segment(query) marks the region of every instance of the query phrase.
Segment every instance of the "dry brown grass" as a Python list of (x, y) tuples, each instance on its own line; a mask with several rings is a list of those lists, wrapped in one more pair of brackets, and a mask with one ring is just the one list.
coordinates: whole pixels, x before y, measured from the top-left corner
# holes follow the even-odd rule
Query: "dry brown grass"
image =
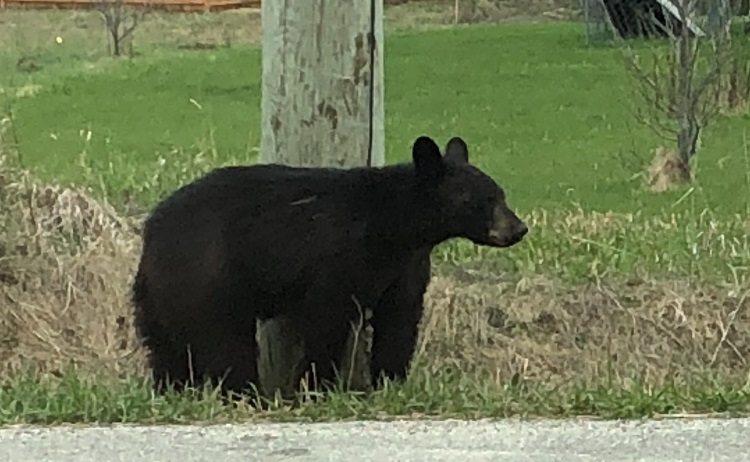
[(750, 314), (749, 287), (728, 287), (673, 281), (634, 281), (614, 283), (596, 281), (580, 286), (562, 286), (542, 277), (523, 279), (518, 283), (479, 281), (467, 284), (438, 276), (433, 282), (428, 293), (429, 307), (423, 328), (421, 351), (439, 367), (449, 364), (464, 370), (480, 367), (494, 372), (501, 379), (515, 377), (562, 385), (575, 379), (594, 384), (610, 379), (614, 384), (627, 386), (636, 378), (655, 386), (697, 374), (711, 373), (723, 377), (745, 377), (750, 371)]
[[(76, 54), (85, 53), (94, 55), (106, 52), (106, 35), (100, 14), (96, 11), (74, 10), (0, 10), (0, 46), (26, 54), (34, 54), (44, 50), (65, 49), (76, 50)], [(242, 44), (258, 44), (261, 36), (261, 18), (259, 9), (240, 9), (219, 12), (203, 13), (171, 13), (156, 11), (149, 15), (135, 31), (134, 44), (136, 51), (161, 46), (174, 46), (188, 48), (218, 47)], [(481, 0), (479, 6), (475, 6), (476, 0), (460, 0), (459, 6), (462, 22), (539, 21), (566, 20), (576, 16), (576, 0)], [(392, 4), (388, 1), (385, 10), (385, 26), (390, 29), (407, 29), (418, 27), (447, 25), (455, 22), (455, 2), (451, 0), (419, 0)], [(58, 36), (63, 38), (63, 45), (57, 45), (54, 40)], [(34, 64), (28, 60), (23, 65)]]
[[(34, 52), (76, 47), (86, 53), (105, 53), (107, 49), (105, 30), (100, 14), (96, 11), (78, 10), (0, 10), (0, 43), (8, 48)], [(243, 9), (208, 14), (194, 13), (170, 13), (157, 11), (149, 14), (135, 32), (135, 45), (136, 51), (142, 47), (161, 46), (224, 46), (228, 45), (259, 42), (261, 32), (260, 12), (253, 9)], [(54, 41), (59, 35), (63, 40), (63, 44), (57, 46)]]
[(57, 371), (70, 361), (95, 371), (103, 368), (118, 375), (143, 373), (143, 356), (134, 339), (127, 294), (130, 275), (136, 260), (139, 243), (133, 224), (122, 218), (107, 204), (93, 199), (87, 191), (40, 184), (27, 173), (19, 173), (6, 168), (0, 162), (0, 218), (3, 224), (0, 234), (0, 349), (0, 374), (5, 374), (25, 364), (30, 364), (42, 371)]
[(580, 15), (579, 2), (560, 0), (538, 0), (534, 1), (524, 0), (459, 0), (453, 3), (453, 10), (459, 10), (454, 15), (461, 23), (494, 22), (541, 22), (577, 19)]
[[(468, 277), (435, 275), (426, 295), (427, 308), (418, 349), (432, 368), (455, 367), (463, 371), (494, 370), (500, 380), (515, 377), (562, 384), (574, 380), (597, 382), (610, 376), (615, 383), (626, 384), (636, 376), (654, 385), (673, 379), (709, 371), (724, 377), (744, 377), (749, 373), (750, 345), (750, 284), (739, 280), (731, 285), (674, 280), (622, 279), (593, 279), (587, 284), (569, 285), (541, 276), (531, 276), (512, 282), (500, 276), (487, 273)], [(145, 376), (144, 355), (133, 332), (128, 293), (139, 250), (138, 219), (123, 219), (112, 206), (94, 199), (88, 191), (40, 184), (32, 176), (0, 165), (0, 217), (2, 221), (0, 265), (0, 374), (11, 373), (24, 363), (43, 371), (56, 371), (72, 360), (82, 371), (119, 376)], [(583, 228), (606, 235), (608, 229), (633, 220), (614, 214), (573, 214), (552, 223), (544, 213), (534, 213), (529, 221), (555, 229)]]

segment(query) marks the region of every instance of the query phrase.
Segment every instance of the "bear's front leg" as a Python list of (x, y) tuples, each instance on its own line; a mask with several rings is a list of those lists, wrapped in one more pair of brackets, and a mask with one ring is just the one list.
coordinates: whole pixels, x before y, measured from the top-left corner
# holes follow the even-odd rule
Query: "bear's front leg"
[(373, 328), (371, 375), (374, 389), (378, 389), (382, 384), (383, 377), (393, 380), (402, 380), (406, 378), (412, 357), (414, 353), (418, 336), (419, 326), (423, 313), (423, 297), (431, 276), (430, 248), (418, 252), (410, 259), (403, 272), (386, 290), (374, 308), (371, 324)]

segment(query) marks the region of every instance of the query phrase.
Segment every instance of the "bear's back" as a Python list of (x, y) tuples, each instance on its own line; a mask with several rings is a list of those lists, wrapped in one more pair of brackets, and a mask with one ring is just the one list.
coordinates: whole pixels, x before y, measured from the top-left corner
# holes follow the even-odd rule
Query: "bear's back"
[(403, 259), (392, 260), (381, 252), (374, 252), (367, 245), (369, 222), (375, 210), (383, 214), (383, 203), (369, 201), (368, 195), (379, 189), (385, 192), (375, 194), (382, 196), (393, 188), (381, 169), (331, 169), (297, 168), (278, 165), (258, 165), (247, 167), (226, 167), (215, 170), (175, 192), (155, 209), (147, 226), (147, 241), (154, 251), (164, 256), (163, 277), (172, 278), (173, 267), (183, 269), (182, 278), (191, 278), (185, 273), (193, 273), (194, 281), (200, 279), (202, 284), (216, 284), (245, 288), (242, 297), (266, 301), (265, 307), (290, 299), (304, 299), (317, 292), (316, 287), (340, 286), (341, 290), (363, 293), (380, 292), (398, 272)]

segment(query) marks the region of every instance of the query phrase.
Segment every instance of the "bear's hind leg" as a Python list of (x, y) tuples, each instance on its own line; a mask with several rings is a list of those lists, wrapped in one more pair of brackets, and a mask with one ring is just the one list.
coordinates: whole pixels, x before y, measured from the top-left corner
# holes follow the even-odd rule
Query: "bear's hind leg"
[(187, 386), (191, 385), (190, 380), (190, 375), (187, 351), (183, 349), (178, 348), (167, 339), (158, 339), (160, 340), (150, 342), (150, 365), (152, 370), (151, 374), (154, 388), (157, 393), (161, 393), (165, 392), (170, 388), (180, 393)]
[(145, 309), (138, 308), (135, 315), (135, 325), (139, 336), (147, 352), (148, 359), (154, 391), (160, 394), (166, 392), (169, 387), (179, 392), (188, 385), (189, 375), (188, 358), (184, 349), (179, 348), (179, 344), (175, 339), (172, 332), (150, 317)]
[(225, 396), (230, 392), (254, 396), (255, 392), (252, 387), (259, 387), (256, 355), (257, 349), (255, 335), (255, 323), (253, 319), (253, 322), (245, 322), (240, 326), (234, 325), (216, 326), (203, 326), (200, 336), (194, 336), (194, 340), (190, 345), (190, 354), (192, 358), (197, 378), (208, 381), (212, 387), (220, 387), (221, 394)]

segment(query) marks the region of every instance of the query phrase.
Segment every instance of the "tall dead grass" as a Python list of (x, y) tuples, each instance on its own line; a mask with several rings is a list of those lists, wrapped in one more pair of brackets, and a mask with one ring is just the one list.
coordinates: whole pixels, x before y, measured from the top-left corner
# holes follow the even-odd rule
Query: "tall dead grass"
[[(432, 369), (451, 367), (464, 371), (494, 371), (499, 381), (518, 378), (563, 384), (575, 381), (599, 382), (604, 379), (624, 386), (636, 378), (654, 385), (706, 373), (732, 380), (747, 378), (750, 371), (750, 282), (740, 277), (728, 283), (701, 280), (636, 278), (596, 273), (585, 283), (570, 284), (545, 276), (543, 267), (534, 275), (509, 277), (489, 271), (460, 274), (438, 272), (429, 286), (418, 351)], [(89, 190), (41, 183), (28, 173), (7, 165), (0, 156), (0, 374), (9, 375), (28, 365), (42, 372), (55, 373), (72, 361), (81, 371), (118, 377), (146, 377), (145, 354), (134, 334), (129, 297), (130, 284), (140, 249), (140, 219), (126, 218), (105, 201), (94, 198)], [(618, 230), (640, 226), (633, 236), (679, 226), (675, 221), (652, 221), (630, 215), (575, 212), (555, 217), (538, 210), (526, 218), (541, 236), (557, 234), (579, 246), (582, 259), (597, 242), (611, 245)], [(717, 240), (721, 226), (712, 221), (708, 241)], [(558, 241), (549, 240), (549, 248), (559, 248)]]
[(55, 372), (71, 362), (98, 371), (102, 370), (120, 375), (142, 373), (143, 356), (133, 334), (127, 293), (130, 275), (136, 259), (139, 242), (134, 224), (120, 217), (110, 205), (93, 199), (87, 190), (41, 184), (28, 173), (12, 169), (0, 157), (0, 294), (0, 373), (7, 374), (28, 364), (45, 372)]
[(499, 382), (513, 378), (561, 385), (578, 382), (627, 386), (637, 380), (656, 386), (701, 376), (736, 381), (750, 380), (750, 286), (695, 284), (679, 280), (592, 281), (583, 285), (567, 286), (540, 276), (513, 282), (493, 282), (487, 279), (461, 283), (449, 278), (436, 277), (428, 290), (429, 305), (423, 324), (420, 352), (436, 368), (452, 367), (461, 370), (480, 368), (494, 372)]

